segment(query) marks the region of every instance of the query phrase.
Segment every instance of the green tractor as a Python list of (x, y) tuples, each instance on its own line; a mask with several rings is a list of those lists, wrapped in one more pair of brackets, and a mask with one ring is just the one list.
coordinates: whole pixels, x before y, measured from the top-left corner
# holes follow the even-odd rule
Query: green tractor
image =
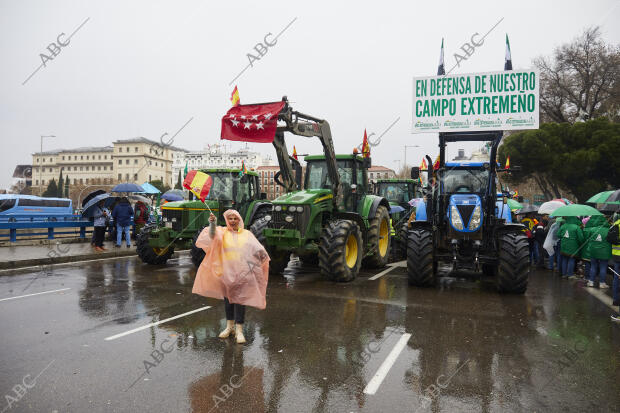
[(419, 197), (417, 186), (417, 181), (412, 179), (378, 179), (374, 186), (374, 193), (379, 196), (384, 197), (390, 203), (390, 215), (392, 228), (394, 237), (393, 242), (393, 251), (396, 258), (401, 259), (406, 259), (406, 247), (408, 224), (410, 218), (415, 209), (408, 203), (413, 199)]
[[(204, 258), (204, 250), (195, 247), (195, 241), (204, 227), (208, 225), (208, 218), (210, 213), (205, 204), (198, 200), (169, 202), (161, 206), (162, 218), (160, 223), (146, 226), (137, 237), (137, 252), (142, 261), (148, 264), (158, 265), (163, 264), (172, 256), (174, 250), (191, 249), (190, 253), (192, 261), (197, 268)], [(231, 208), (239, 211), (245, 222), (250, 225), (271, 212), (271, 205), (260, 192), (259, 179), (257, 172), (248, 171), (243, 175), (239, 169), (201, 169), (213, 178), (213, 183), (208, 197), (205, 202), (217, 217), (219, 225), (225, 225), (222, 213), (226, 210)]]
[[(330, 129), (328, 122), (292, 110), (287, 102), (277, 118), (287, 126), (278, 126), (273, 143), (280, 162), (281, 174), (273, 178), (288, 192), (273, 201), (271, 214), (254, 222), (253, 229), (270, 253), (270, 273), (280, 273), (286, 268), (291, 253), (297, 254), (302, 262), (318, 263), (321, 274), (334, 281), (346, 282), (355, 279), (362, 265), (376, 268), (385, 266), (388, 262), (391, 239), (389, 224), (389, 203), (385, 198), (371, 194), (366, 170), (370, 167), (370, 158), (363, 158), (355, 154), (335, 155)], [(306, 165), (304, 189), (300, 190), (300, 180), (293, 182), (293, 164), (281, 161), (289, 159), (284, 139), (284, 131), (307, 137), (318, 137), (324, 149), (324, 155), (305, 156)]]

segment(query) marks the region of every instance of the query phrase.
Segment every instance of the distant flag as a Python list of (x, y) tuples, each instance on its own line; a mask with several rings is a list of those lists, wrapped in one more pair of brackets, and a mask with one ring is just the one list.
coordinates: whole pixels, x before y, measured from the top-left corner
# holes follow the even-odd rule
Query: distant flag
[(362, 154), (364, 158), (369, 158), (370, 156), (370, 148), (368, 142), (367, 133), (365, 128), (364, 134), (362, 148)]
[(513, 198), (515, 198), (515, 199), (519, 197), (519, 195), (518, 190), (515, 190), (514, 193)]
[(419, 169), (422, 170), (427, 170), (428, 167), (426, 163), (426, 161), (423, 157), (422, 162)]
[(294, 145), (292, 157), (296, 160), (298, 161), (298, 157), (297, 152), (295, 147)]
[(508, 36), (506, 33), (506, 45), (505, 64), (504, 69), (505, 71), (513, 69), (512, 65), (511, 52)]
[(183, 175), (184, 177), (187, 176), (188, 172), (188, 164), (187, 161), (184, 169), (184, 173)]
[(444, 58), (444, 46), (443, 37), (442, 40), (440, 56), (438, 68), (437, 75), (445, 75)]
[(230, 99), (232, 103), (232, 107), (237, 106), (240, 104), (240, 99), (238, 89), (236, 85), (231, 95)]
[(195, 170), (190, 170), (186, 176), (183, 183), (183, 187), (189, 190), (193, 193), (203, 202), (204, 202), (209, 193), (210, 190), (213, 183), (213, 180), (211, 176), (203, 172)]
[(438, 170), (440, 166), (440, 156), (438, 155), (435, 161), (433, 166), (433, 170)]
[(242, 176), (247, 173), (247, 170), (244, 162), (242, 159), (242, 164), (240, 169), (239, 176)]
[(506, 170), (510, 169), (510, 156), (508, 156), (506, 161), (505, 168)]

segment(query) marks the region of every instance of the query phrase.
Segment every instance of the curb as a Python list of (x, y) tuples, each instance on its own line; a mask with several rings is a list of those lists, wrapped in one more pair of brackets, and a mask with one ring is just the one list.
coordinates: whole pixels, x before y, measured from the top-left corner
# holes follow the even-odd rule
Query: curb
[[(66, 256), (61, 256), (53, 258), (42, 258), (0, 262), (0, 270), (9, 270), (18, 269), (26, 267), (30, 267), (50, 265), (83, 261), (88, 261), (119, 257), (120, 258), (124, 257), (137, 256), (137, 252), (133, 249), (128, 251), (113, 251), (98, 253), (92, 253), (80, 255)], [(189, 250), (182, 250), (180, 251), (175, 251), (173, 257), (174, 258), (185, 255), (188, 255)]]

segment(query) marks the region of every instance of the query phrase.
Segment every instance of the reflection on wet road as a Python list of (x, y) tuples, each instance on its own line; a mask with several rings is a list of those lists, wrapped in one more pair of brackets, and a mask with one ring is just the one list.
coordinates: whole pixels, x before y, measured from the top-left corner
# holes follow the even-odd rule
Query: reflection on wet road
[(285, 277), (270, 279), (266, 311), (248, 309), (245, 330), (247, 346), (216, 338), (225, 325), (223, 303), (190, 294), (195, 271), (188, 257), (183, 256), (164, 267), (150, 267), (132, 258), (57, 266), (49, 276), (39, 278), (23, 293), (37, 271), (19, 271), (0, 277), (1, 365), (0, 389), (7, 411), (163, 411), (230, 412), (293, 411), (309, 412), (570, 411), (618, 411), (620, 372), (620, 327), (609, 322), (610, 309), (588, 293), (580, 283), (563, 281), (547, 272), (534, 272), (525, 296), (498, 295), (490, 285), (445, 277), (437, 288), (423, 289), (408, 287), (404, 268), (398, 266), (376, 279), (369, 279), (382, 271), (364, 272), (351, 284), (335, 284), (322, 279), (315, 268), (290, 266)]

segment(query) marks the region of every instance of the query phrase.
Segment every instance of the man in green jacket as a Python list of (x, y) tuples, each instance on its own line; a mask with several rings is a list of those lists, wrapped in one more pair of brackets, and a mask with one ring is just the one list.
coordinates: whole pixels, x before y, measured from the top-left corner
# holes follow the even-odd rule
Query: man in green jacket
[(600, 288), (608, 288), (606, 281), (607, 267), (608, 263), (611, 258), (611, 244), (606, 240), (609, 229), (608, 222), (604, 216), (600, 215), (591, 217), (586, 226), (584, 233), (586, 240), (586, 244), (585, 248), (590, 256), (591, 261), (588, 287), (593, 287), (596, 280), (598, 274)]
[(574, 278), (573, 274), (574, 270), (576, 257), (578, 257), (584, 242), (584, 236), (578, 218), (574, 217), (566, 217), (565, 222), (558, 231), (558, 237), (561, 241), (562, 267), (562, 278), (565, 279)]

